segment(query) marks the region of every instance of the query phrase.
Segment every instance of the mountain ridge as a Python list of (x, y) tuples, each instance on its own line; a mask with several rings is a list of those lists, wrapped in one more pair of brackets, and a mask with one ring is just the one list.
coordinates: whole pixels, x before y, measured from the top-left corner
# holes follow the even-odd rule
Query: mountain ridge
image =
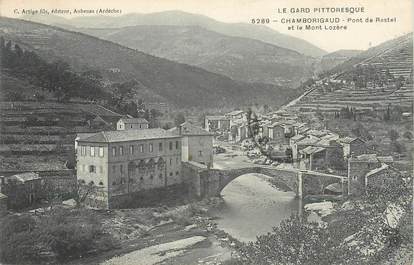
[[(227, 23), (219, 21), (204, 15), (194, 14), (176, 10), (144, 14), (140, 13), (131, 13), (120, 16), (113, 17), (99, 16), (77, 17), (69, 19), (64, 18), (56, 19), (54, 23), (58, 23), (68, 25), (72, 27), (108, 27), (117, 28), (126, 26), (143, 25), (179, 25), (183, 26), (194, 25), (199, 25), (207, 29), (229, 36), (243, 37), (255, 39), (270, 43), (285, 48), (292, 49), (309, 56), (318, 57), (327, 53), (320, 48), (309, 42), (299, 38), (280, 33), (266, 26), (260, 25), (254, 25), (246, 23)], [(38, 19), (40, 16), (30, 16), (29, 19)]]

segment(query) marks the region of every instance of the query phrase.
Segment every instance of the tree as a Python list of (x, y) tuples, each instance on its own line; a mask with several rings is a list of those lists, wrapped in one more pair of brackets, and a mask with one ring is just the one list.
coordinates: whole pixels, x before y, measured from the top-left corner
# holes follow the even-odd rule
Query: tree
[(174, 122), (176, 127), (177, 127), (183, 123), (185, 122), (185, 118), (184, 114), (180, 112), (181, 113), (178, 113), (175, 117)]

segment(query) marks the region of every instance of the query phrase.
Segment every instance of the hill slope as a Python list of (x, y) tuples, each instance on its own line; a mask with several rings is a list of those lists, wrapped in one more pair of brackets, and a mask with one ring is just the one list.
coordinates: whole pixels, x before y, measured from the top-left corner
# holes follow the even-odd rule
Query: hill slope
[(294, 50), (306, 55), (317, 57), (325, 54), (325, 51), (304, 40), (280, 33), (268, 27), (259, 25), (255, 25), (244, 23), (226, 23), (220, 22), (205, 16), (178, 11), (167, 11), (158, 13), (142, 14), (134, 13), (116, 17), (96, 16), (92, 16), (76, 17), (72, 19), (54, 18), (50, 22), (46, 21), (44, 17), (40, 16), (36, 16), (24, 17), (27, 19), (42, 21), (42, 23), (52, 23), (55, 25), (64, 25), (72, 27), (95, 28), (117, 28), (129, 26), (144, 25), (160, 25), (183, 26), (199, 26), (208, 30), (213, 31), (230, 36), (251, 38), (269, 43), (281, 47)]
[(69, 31), (59, 28), (16, 19), (0, 18), (0, 34), (6, 39), (20, 44), (23, 49), (33, 50), (48, 61), (62, 59), (69, 63), (73, 68), (82, 71), (93, 69), (101, 72), (104, 77), (111, 81), (125, 81), (133, 79), (137, 80), (140, 85), (135, 89), (139, 96), (151, 97), (166, 101), (177, 106), (184, 107), (194, 106), (207, 107), (241, 105), (257, 101), (271, 103), (277, 105), (286, 101), (286, 97), (297, 94), (292, 90), (282, 90), (275, 86), (262, 84), (247, 84), (191, 66), (177, 63), (140, 52), (103, 40), (83, 34)]
[(330, 70), (331, 75), (317, 82), (312, 87), (313, 90), (299, 101), (294, 107), (303, 111), (313, 111), (336, 112), (343, 108), (355, 108), (358, 112), (363, 111), (373, 111), (373, 112), (386, 110), (389, 106), (398, 108), (398, 111), (412, 112), (414, 96), (414, 91), (412, 78), (413, 68), (413, 35), (411, 33), (401, 37), (385, 42), (366, 51), (359, 53), (358, 55)]
[(248, 82), (258, 82), (295, 86), (312, 76), (314, 59), (304, 56), (297, 52), (252, 39), (236, 37), (231, 37), (198, 27), (188, 26), (134, 26), (132, 27), (99, 29), (91, 28), (78, 30), (84, 33), (115, 42), (127, 47), (133, 48), (152, 55), (200, 67), (212, 72), (225, 75), (237, 80)]
[(346, 61), (356, 56), (362, 52), (361, 50), (339, 50), (325, 55), (321, 57), (320, 62), (318, 63), (316, 71), (319, 72), (323, 72), (328, 71)]

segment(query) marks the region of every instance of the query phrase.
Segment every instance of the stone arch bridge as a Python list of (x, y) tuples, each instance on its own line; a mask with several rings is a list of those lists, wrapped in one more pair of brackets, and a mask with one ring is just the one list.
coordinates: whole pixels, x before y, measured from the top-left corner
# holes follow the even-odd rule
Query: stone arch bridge
[(322, 194), (324, 189), (329, 185), (333, 183), (341, 183), (343, 188), (343, 193), (345, 194), (346, 185), (343, 185), (347, 178), (343, 176), (322, 173), (313, 171), (293, 169), (280, 169), (270, 166), (257, 166), (226, 169), (212, 169), (195, 162), (182, 162), (182, 169), (184, 182), (188, 184), (191, 195), (200, 198), (218, 196), (225, 187), (232, 181), (242, 175), (252, 173), (259, 173), (274, 178), (277, 182), (281, 182), (291, 190), (295, 192), (297, 196), (301, 198), (311, 194)]

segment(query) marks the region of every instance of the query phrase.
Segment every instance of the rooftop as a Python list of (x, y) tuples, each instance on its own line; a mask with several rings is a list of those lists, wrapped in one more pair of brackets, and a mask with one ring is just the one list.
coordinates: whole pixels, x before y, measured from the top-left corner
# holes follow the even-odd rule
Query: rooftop
[(320, 140), (321, 139), (317, 137), (312, 135), (308, 135), (307, 137), (302, 139), (297, 142), (298, 145), (307, 145), (314, 144)]
[(359, 140), (363, 142), (363, 140), (359, 138), (355, 137), (342, 137), (344, 138), (340, 138), (339, 141), (339, 142), (348, 144), (354, 141)]
[(351, 161), (370, 162), (373, 163), (379, 162), (384, 163), (392, 163), (393, 161), (393, 157), (391, 156), (378, 156), (375, 154), (363, 154), (356, 157), (351, 157), (350, 160)]
[(301, 150), (300, 149), (300, 153), (307, 154), (313, 154), (326, 150), (325, 148), (321, 147), (319, 147), (309, 146), (305, 148)]
[(16, 181), (24, 183), (25, 182), (38, 179), (41, 179), (37, 173), (31, 172), (25, 172), (27, 173), (22, 173), (14, 175), (5, 178), (8, 180), (16, 180)]
[[(188, 122), (185, 122), (180, 125), (181, 129), (181, 135), (190, 136), (197, 136), (195, 135), (202, 136), (213, 136), (214, 134), (209, 132), (205, 130), (200, 127), (194, 125)], [(180, 134), (179, 128), (177, 127), (175, 127), (168, 130), (168, 131), (178, 135)]]
[(102, 143), (121, 142), (141, 140), (156, 139), (172, 138), (176, 138), (181, 137), (178, 135), (160, 128), (155, 128), (153, 129), (136, 130), (114, 131), (103, 131), (89, 135), (83, 137), (78, 134), (79, 138), (78, 142), (93, 142)]
[(381, 172), (384, 170), (388, 169), (390, 167), (387, 164), (383, 163), (382, 163), (381, 167), (377, 168), (374, 169), (368, 172), (365, 176), (365, 177), (369, 177)]
[(142, 118), (123, 118), (119, 119), (121, 120), (125, 123), (149, 123), (146, 119)]
[(228, 115), (230, 116), (237, 115), (244, 113), (244, 111), (240, 110), (237, 110), (230, 112), (225, 115)]

